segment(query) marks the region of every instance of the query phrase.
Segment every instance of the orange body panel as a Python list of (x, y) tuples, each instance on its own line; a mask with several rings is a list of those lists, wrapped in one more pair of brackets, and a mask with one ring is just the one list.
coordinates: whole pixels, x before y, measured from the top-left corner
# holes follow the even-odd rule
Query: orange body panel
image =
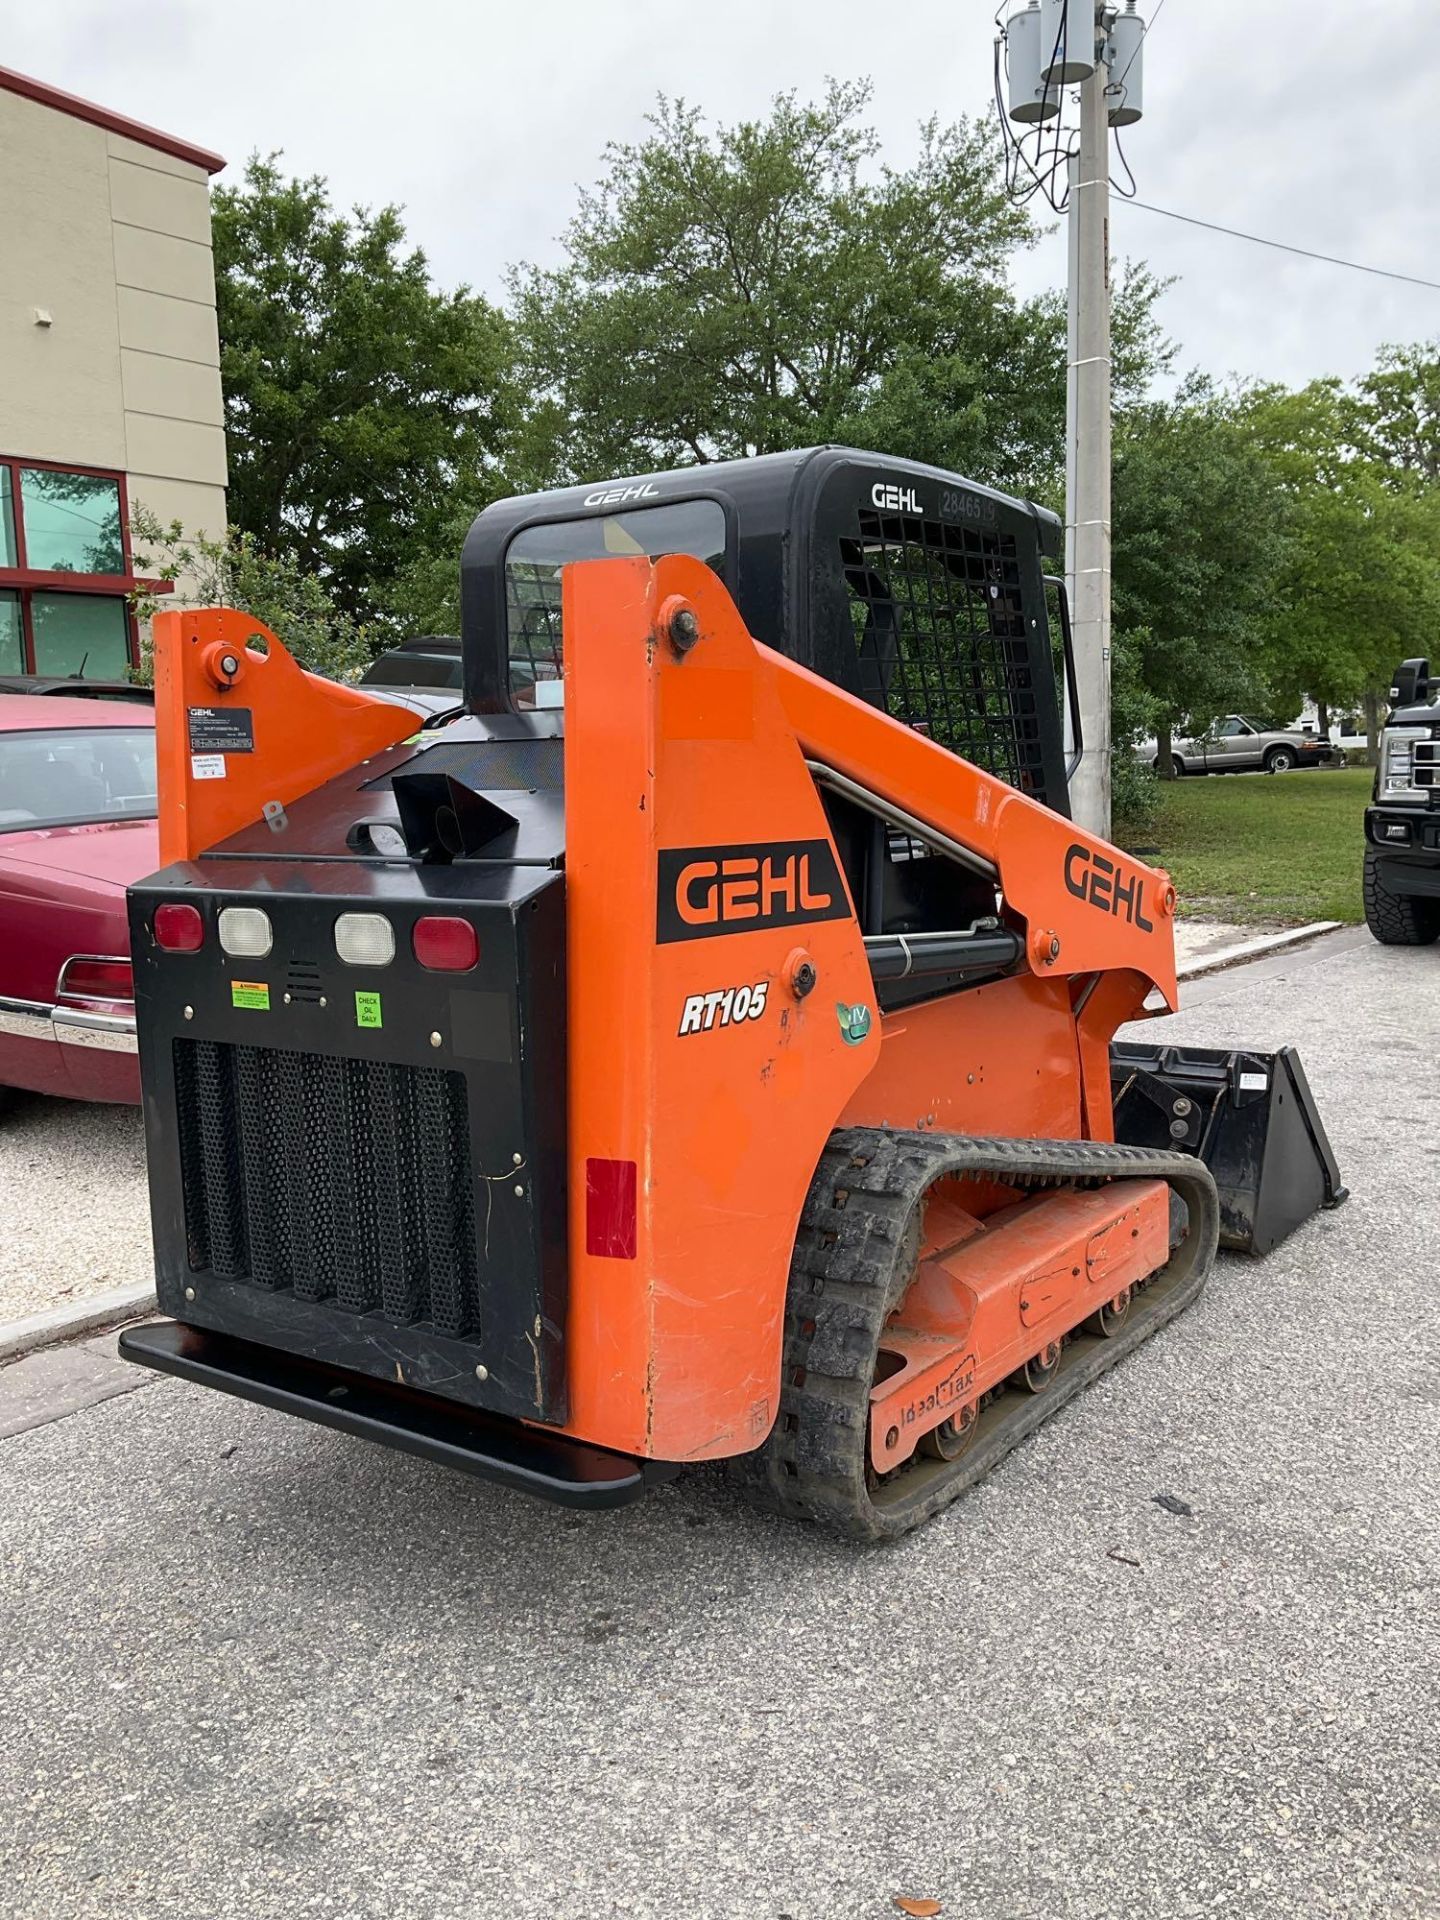
[(1024, 975), (976, 987), (964, 994), (923, 1003), (883, 1017), (880, 1058), (846, 1107), (840, 1123), (1017, 1137), (1084, 1138), (1076, 1031), (1066, 982)]
[(904, 1364), (873, 1387), (870, 1399), (871, 1458), (882, 1472), (908, 1459), (921, 1435), (945, 1420), (958, 1418), (1025, 1361), (1164, 1264), (1169, 1254), (1169, 1189), (1164, 1181), (1124, 1180), (1097, 1191), (1044, 1195), (1009, 1207), (985, 1224), (964, 1212), (951, 1194), (938, 1189), (927, 1207), (918, 1275), (886, 1332), (882, 1348)]
[[(267, 803), (287, 806), (362, 759), (415, 733), (418, 721), (406, 708), (304, 671), (275, 636), (248, 614), (225, 608), (160, 612), (153, 617), (160, 864), (192, 859), (263, 816)], [(207, 709), (238, 724), (246, 716), (254, 744), (250, 751), (192, 752), (190, 714)], [(248, 644), (258, 636), (269, 651)], [(236, 671), (222, 670), (232, 660)]]
[[(859, 931), (842, 888), (835, 919), (746, 931), (757, 904), (758, 875), (697, 872), (687, 884), (696, 914), (718, 911), (728, 882), (729, 924), (698, 922), (695, 937), (657, 941), (659, 851), (699, 849), (698, 870), (708, 849), (829, 840), (825, 816), (769, 677), (724, 588), (705, 565), (679, 556), (655, 564), (619, 560), (572, 565), (564, 576), (566, 707), (567, 888), (570, 1060), (570, 1432), (660, 1458), (693, 1459), (745, 1451), (763, 1440), (775, 1416), (784, 1295), (800, 1209), (828, 1132), (879, 1052), (879, 1029), (852, 1043), (837, 1018), (837, 1003), (873, 1005), (873, 989)], [(591, 1158), (633, 1160), (639, 1169), (635, 1258), (587, 1251), (586, 1176)], [(738, 986), (765, 987), (763, 1013), (681, 1035), (687, 1000)], [(702, 638), (683, 656), (658, 635), (661, 606), (678, 593), (697, 611)], [(791, 955), (808, 953), (818, 982), (803, 999), (790, 987)]]
[[(841, 1123), (1036, 1137), (1110, 1137), (1108, 1039), (1155, 985), (1174, 1003), (1173, 896), (1168, 880), (752, 640), (715, 575), (691, 558), (577, 563), (564, 572), (570, 1095), (569, 1432), (614, 1447), (663, 1458), (696, 1459), (747, 1450), (765, 1438), (776, 1410), (784, 1298), (798, 1218), (826, 1136)], [(874, 1020), (875, 994), (858, 927), (836, 866), (843, 915), (796, 926), (756, 926), (763, 889), (807, 884), (755, 851), (834, 842), (806, 758), (820, 761), (995, 863), (1008, 916), (1046, 934), (1042, 955), (1027, 938), (1032, 971)], [(634, 1162), (638, 1203), (633, 1258), (590, 1244), (586, 1172), (592, 1160)], [(763, 1013), (686, 1032), (687, 1008), (737, 990), (764, 991)], [(667, 609), (682, 603), (698, 614), (699, 638), (682, 651), (667, 638)], [(817, 984), (804, 998), (791, 985), (800, 960), (814, 965)], [(1144, 1272), (1163, 1264), (1168, 1249), (1146, 1232)], [(1030, 1330), (1009, 1325), (1000, 1355)]]

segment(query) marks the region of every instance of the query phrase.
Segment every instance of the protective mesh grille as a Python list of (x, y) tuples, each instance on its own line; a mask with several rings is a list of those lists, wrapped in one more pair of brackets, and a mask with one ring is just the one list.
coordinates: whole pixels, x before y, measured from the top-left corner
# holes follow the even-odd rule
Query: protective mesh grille
[(462, 1073), (203, 1041), (176, 1041), (174, 1059), (189, 1260), (192, 1268), (269, 1290), (290, 1288), (299, 1299), (333, 1302), (342, 1312), (379, 1313), (398, 1324), (426, 1321), (453, 1338), (478, 1329), (478, 1279), (466, 1085)]
[(1026, 792), (1043, 793), (1042, 747), (1015, 539), (1010, 535), (981, 531), (912, 516), (860, 510), (857, 540), (841, 542), (863, 697), (968, 760)]

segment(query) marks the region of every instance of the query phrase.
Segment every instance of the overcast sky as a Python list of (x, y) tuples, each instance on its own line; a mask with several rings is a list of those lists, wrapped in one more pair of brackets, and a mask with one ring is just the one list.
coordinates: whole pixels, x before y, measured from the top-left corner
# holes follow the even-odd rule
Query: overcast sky
[[(0, 49), (4, 63), (225, 153), (234, 179), (250, 150), (283, 149), (291, 170), (326, 174), (340, 203), (399, 201), (441, 284), (463, 281), (498, 297), (508, 261), (553, 258), (579, 184), (595, 180), (606, 140), (635, 138), (657, 90), (682, 95), (723, 120), (761, 113), (777, 90), (817, 94), (826, 76), (874, 79), (873, 119), (892, 162), (909, 159), (920, 119), (992, 112), (993, 0), (611, 0), (384, 0), (149, 0), (141, 12), (106, 0), (52, 0), (48, 8), (8, 1)], [(1440, 138), (1434, 106), (1440, 79), (1440, 24), (1435, 0), (1357, 6), (1337, 0), (1162, 0), (1139, 0), (1155, 28), (1146, 45), (1145, 118), (1126, 138), (1142, 197), (1162, 207), (1363, 262), (1440, 281)], [(1161, 315), (1187, 366), (1292, 381), (1365, 371), (1382, 342), (1440, 337), (1440, 294), (1285, 256), (1120, 205), (1113, 216), (1114, 250), (1176, 278)], [(1024, 291), (1063, 283), (1066, 251), (1058, 231), (1021, 262), (1016, 279)]]

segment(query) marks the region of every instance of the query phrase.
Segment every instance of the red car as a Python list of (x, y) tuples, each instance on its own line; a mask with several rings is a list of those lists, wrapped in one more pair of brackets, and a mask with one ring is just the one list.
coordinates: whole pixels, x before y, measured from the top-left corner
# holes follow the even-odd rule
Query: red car
[(136, 1102), (140, 1099), (126, 905), (126, 885), (158, 867), (154, 712), (144, 705), (84, 699), (0, 694), (0, 1102), (10, 1087), (93, 1101)]

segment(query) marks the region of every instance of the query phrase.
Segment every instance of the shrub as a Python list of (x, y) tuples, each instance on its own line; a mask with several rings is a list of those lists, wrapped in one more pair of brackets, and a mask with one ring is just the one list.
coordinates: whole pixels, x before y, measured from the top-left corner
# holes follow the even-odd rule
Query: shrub
[[(186, 580), (185, 591), (160, 596), (142, 591), (133, 598), (136, 612), (146, 623), (159, 610), (223, 605), (240, 609), (271, 630), (306, 669), (334, 679), (353, 681), (373, 657), (375, 646), (366, 627), (336, 607), (323, 582), (288, 555), (264, 554), (251, 536), (229, 528), (225, 540), (185, 536), (179, 521), (164, 526), (148, 508), (138, 504), (132, 516), (132, 536), (137, 545), (135, 568), (163, 581)], [(137, 677), (147, 683), (154, 677), (147, 623)]]

